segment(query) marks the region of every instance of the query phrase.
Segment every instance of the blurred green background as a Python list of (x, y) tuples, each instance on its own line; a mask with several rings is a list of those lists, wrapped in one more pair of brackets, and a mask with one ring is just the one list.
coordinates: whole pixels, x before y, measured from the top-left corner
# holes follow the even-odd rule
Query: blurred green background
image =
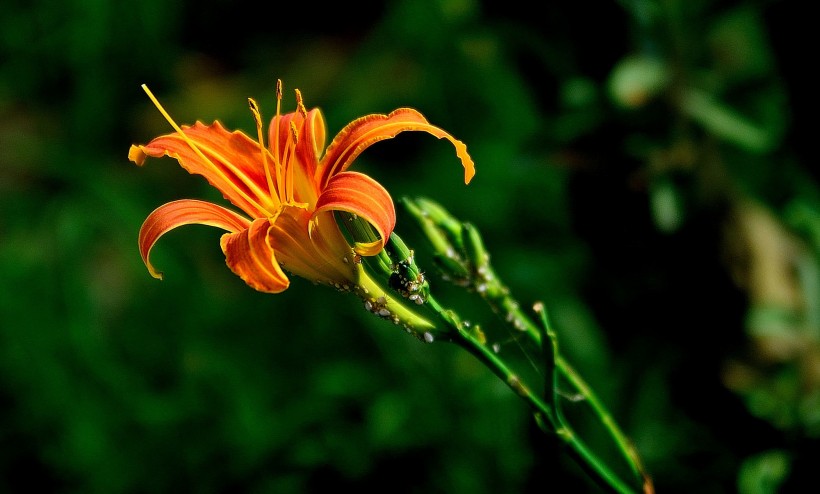
[[(154, 207), (178, 197), (218, 199), (202, 178), (189, 176), (170, 159), (152, 160), (139, 169), (127, 160), (128, 147), (171, 130), (141, 90), (146, 82), (179, 123), (217, 120), (255, 135), (246, 97), (255, 97), (268, 117), (275, 111), (275, 80), (285, 81), (285, 111), (293, 109), (292, 89), (301, 88), (307, 106), (323, 108), (331, 136), (356, 117), (410, 105), (467, 144), (479, 172), (466, 188), (452, 147), (427, 135), (406, 134), (368, 149), (356, 166), (382, 182), (395, 197), (425, 195), (481, 230), (495, 266), (523, 305), (546, 303), (567, 357), (595, 388), (641, 453), (659, 494), (807, 492), (820, 487), (820, 209), (815, 148), (817, 91), (806, 74), (815, 28), (797, 1), (641, 0), (525, 3), (470, 0), (410, 0), (316, 4), (276, 3), (262, 8), (229, 1), (4, 0), (0, 19), (0, 491), (80, 493), (272, 493), (374, 490), (399, 493), (599, 492), (554, 444), (538, 433), (522, 401), (466, 353), (448, 344), (426, 345), (363, 311), (358, 300), (295, 278), (290, 289), (277, 296), (255, 293), (225, 267), (216, 229), (190, 226), (162, 237), (153, 260), (167, 275), (163, 282), (151, 279), (140, 260), (135, 239), (141, 222)], [(436, 290), (462, 300), (436, 277), (414, 223), (400, 208), (397, 231), (414, 247)], [(605, 447), (605, 438), (583, 423), (578, 427), (594, 447)], [(482, 313), (481, 325), (499, 324)]]

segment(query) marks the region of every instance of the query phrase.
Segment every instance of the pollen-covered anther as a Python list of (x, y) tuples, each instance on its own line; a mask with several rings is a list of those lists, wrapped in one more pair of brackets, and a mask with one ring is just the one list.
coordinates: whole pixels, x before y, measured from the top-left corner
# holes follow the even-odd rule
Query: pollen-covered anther
[(308, 116), (307, 115), (307, 111), (303, 101), (303, 98), (300, 90), (295, 88), (295, 92), (297, 104), (297, 111), (304, 117)]
[(298, 143), (298, 130), (296, 127), (295, 123), (291, 121), (290, 124), (291, 135), (293, 139), (294, 145)]

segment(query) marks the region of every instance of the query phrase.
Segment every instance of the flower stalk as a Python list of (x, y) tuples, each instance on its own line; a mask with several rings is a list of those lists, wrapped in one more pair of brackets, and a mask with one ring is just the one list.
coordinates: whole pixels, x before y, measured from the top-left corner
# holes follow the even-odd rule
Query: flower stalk
[[(539, 324), (524, 311), (492, 268), (489, 255), (478, 231), (472, 224), (459, 222), (437, 203), (424, 198), (414, 199), (404, 198), (401, 202), (417, 222), (435, 250), (434, 261), (444, 279), (478, 294), (509, 328), (514, 335), (521, 335), (526, 342), (540, 351), (544, 383), (543, 393), (537, 393), (487, 343), (483, 333), (476, 333), (454, 312), (441, 305), (431, 294), (428, 298), (428, 306), (437, 313), (439, 321), (449, 329), (447, 340), (454, 342), (475, 356), (529, 405), (539, 426), (544, 432), (554, 434), (567, 447), (570, 454), (598, 484), (613, 493), (624, 494), (642, 492), (646, 494), (654, 492), (651, 478), (645, 470), (637, 452), (600, 399), (580, 375), (560, 354), (557, 336), (550, 323), (543, 303), (536, 303), (534, 308)], [(559, 378), (564, 378), (590, 408), (607, 432), (628, 465), (633, 478), (625, 480), (616, 473), (615, 469), (588, 447), (574, 431), (562, 411)]]

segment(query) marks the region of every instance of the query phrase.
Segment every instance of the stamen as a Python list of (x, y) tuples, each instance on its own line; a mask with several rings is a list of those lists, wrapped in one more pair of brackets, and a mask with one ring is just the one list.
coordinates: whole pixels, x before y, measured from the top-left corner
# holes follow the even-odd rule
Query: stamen
[(278, 116), (280, 113), (280, 104), (283, 97), (283, 85), (281, 79), (277, 79), (276, 90), (277, 106), (276, 115)]
[(291, 121), (290, 123), (291, 127), (291, 134), (293, 139), (294, 145), (295, 146), (298, 142), (298, 131), (295, 124)]
[(295, 91), (297, 102), (297, 110), (303, 117), (307, 117), (307, 112), (304, 104), (302, 95), (299, 89), (295, 89)]
[(248, 98), (249, 106), (255, 120), (263, 166), (268, 184), (269, 192), (272, 198), (276, 196), (273, 182), (267, 159), (267, 151), (264, 145), (264, 140), (262, 126), (262, 120), (258, 105), (253, 98)]
[(295, 155), (297, 137), (295, 124), (291, 121), (291, 132), (286, 142), (285, 148), (283, 152), (282, 161), (282, 165), (286, 179), (282, 181), (281, 193), (280, 198), (282, 205), (280, 208), (287, 206), (304, 209), (308, 209), (308, 203), (296, 202), (294, 194), (294, 167), (291, 162)]
[[(296, 148), (299, 141), (299, 136), (302, 132), (307, 124), (307, 112), (301, 92), (299, 89), (295, 89), (295, 94), (297, 102), (297, 111), (302, 117), (298, 130), (291, 119), (291, 134), (293, 138), (294, 145), (292, 150), (291, 157), (296, 154)], [(287, 190), (289, 195), (289, 199), (296, 207), (307, 207), (307, 203), (294, 203), (294, 192), (293, 167), (292, 165), (288, 167), (288, 186)]]
[[(288, 137), (283, 152), (281, 164), (284, 169), (284, 174), (292, 176), (291, 166), (289, 166), (290, 158), (293, 154), (294, 147), (292, 128), (291, 126), (291, 133)], [(281, 197), (284, 203), (291, 203), (290, 199), (286, 193), (287, 189), (286, 184), (287, 180), (283, 180), (280, 189)]]
[[(295, 202), (293, 188), (294, 190), (294, 167), (289, 158), (286, 164), (286, 197), (287, 202), (291, 203)], [(293, 140), (293, 145), (291, 154), (291, 158), (295, 155), (298, 142), (298, 132), (295, 125), (291, 120), (291, 133)]]
[(198, 147), (191, 138), (189, 138), (181, 128), (172, 118), (163, 107), (155, 96), (149, 89), (146, 84), (142, 84), (141, 87), (155, 106), (172, 127), (202, 160), (210, 166), (213, 171), (217, 174), (233, 189), (242, 197), (261, 211), (268, 211), (263, 206), (235, 185), (233, 180), (225, 175)]
[(280, 200), (284, 199), (284, 179), (282, 171), (282, 163), (280, 162), (279, 145), (280, 126), (281, 116), (281, 103), (283, 96), (283, 85), (281, 79), (277, 79), (276, 88), (276, 97), (277, 101), (276, 106), (276, 113), (274, 118), (275, 126), (273, 149), (273, 153), (275, 161), (275, 166), (278, 192), (279, 194)]

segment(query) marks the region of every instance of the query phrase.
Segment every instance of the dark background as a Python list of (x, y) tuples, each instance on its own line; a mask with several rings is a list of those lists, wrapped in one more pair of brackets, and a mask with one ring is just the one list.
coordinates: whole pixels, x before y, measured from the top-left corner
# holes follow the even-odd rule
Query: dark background
[[(383, 183), (394, 197), (429, 196), (481, 230), (496, 269), (524, 307), (541, 300), (549, 309), (565, 354), (596, 390), (641, 454), (659, 493), (807, 492), (820, 487), (820, 204), (815, 149), (817, 90), (809, 73), (818, 36), (798, 2), (645, 0), (524, 3), (468, 0), (252, 4), (212, 0), (193, 2), (75, 0), (7, 1), (0, 16), (0, 492), (90, 493), (387, 491), (400, 493), (599, 492), (552, 442), (537, 431), (523, 402), (464, 351), (446, 344), (425, 345), (363, 311), (358, 300), (298, 279), (279, 296), (255, 293), (225, 267), (216, 229), (191, 226), (165, 235), (153, 253), (167, 279), (152, 280), (140, 260), (135, 237), (144, 218), (155, 206), (180, 197), (219, 199), (201, 178), (188, 176), (173, 160), (151, 160), (141, 169), (126, 160), (129, 146), (171, 130), (139, 87), (146, 82), (179, 123), (217, 120), (255, 135), (246, 97), (253, 96), (270, 117), (277, 77), (285, 82), (285, 111), (293, 109), (292, 89), (300, 88), (308, 108), (322, 107), (331, 137), (355, 117), (410, 105), (467, 144), (478, 173), (466, 188), (453, 150), (443, 141), (409, 133), (370, 148), (355, 166)], [(488, 327), (499, 324), (438, 278), (412, 219), (400, 207), (397, 231), (414, 247), (436, 290), (464, 303)], [(607, 449), (606, 438), (587, 420), (577, 426), (593, 447)]]

